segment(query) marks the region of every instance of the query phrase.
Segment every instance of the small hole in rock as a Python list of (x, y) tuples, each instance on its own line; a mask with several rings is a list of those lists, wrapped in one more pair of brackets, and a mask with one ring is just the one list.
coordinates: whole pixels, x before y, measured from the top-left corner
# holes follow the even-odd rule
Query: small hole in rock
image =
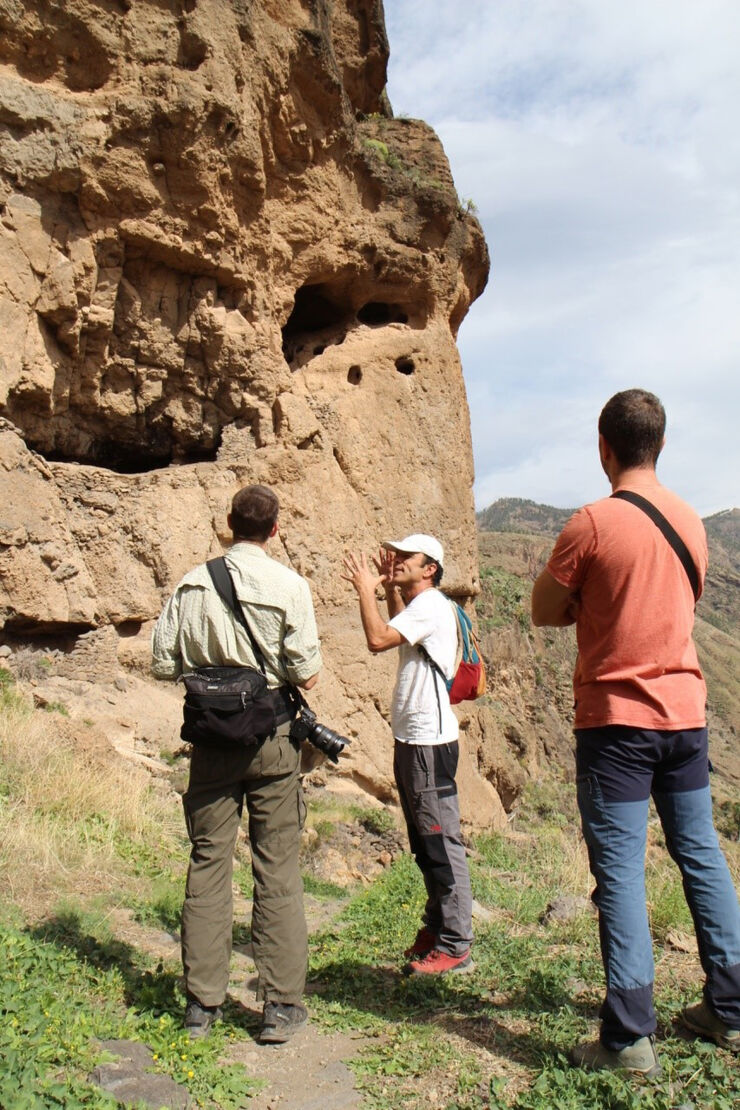
[(415, 369), (414, 361), (410, 358), (404, 357), (397, 359), (395, 364), (397, 371), (405, 375), (410, 375), (414, 373)]
[(347, 379), (350, 384), (355, 385), (359, 384), (362, 378), (362, 368), (358, 365), (354, 365), (349, 368)]

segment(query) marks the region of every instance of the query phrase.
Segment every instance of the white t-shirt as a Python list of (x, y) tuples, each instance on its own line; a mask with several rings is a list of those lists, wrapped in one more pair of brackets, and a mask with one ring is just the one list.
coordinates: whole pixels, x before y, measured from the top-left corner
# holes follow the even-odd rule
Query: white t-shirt
[[(452, 742), (458, 738), (458, 722), (451, 708), (445, 682), (422, 655), (417, 645), (421, 645), (449, 679), (453, 677), (457, 647), (457, 630), (455, 617), (450, 603), (437, 589), (429, 588), (418, 595), (398, 614), (388, 624), (402, 634), (406, 642), (400, 645), (397, 677), (392, 699), (391, 721), (394, 738), (406, 743), (431, 745)], [(440, 708), (442, 726), (440, 730)]]

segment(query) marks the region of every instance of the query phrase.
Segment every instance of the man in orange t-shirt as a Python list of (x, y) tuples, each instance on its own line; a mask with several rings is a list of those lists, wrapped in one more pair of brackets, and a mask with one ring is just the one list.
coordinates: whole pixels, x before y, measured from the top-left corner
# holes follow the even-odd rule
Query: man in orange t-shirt
[(576, 1046), (570, 1058), (578, 1067), (623, 1069), (654, 1076), (660, 1069), (654, 1045), (653, 960), (645, 897), (644, 862), (649, 798), (652, 794), (665, 834), (667, 847), (679, 867), (695, 926), (705, 980), (703, 1001), (683, 1011), (686, 1026), (733, 1051), (740, 1051), (740, 909), (712, 821), (705, 711), (706, 690), (692, 638), (695, 599), (700, 595), (708, 563), (704, 525), (692, 509), (659, 483), (654, 469), (664, 442), (665, 413), (657, 396), (634, 388), (614, 395), (599, 418), (599, 454), (614, 494), (577, 511), (566, 524), (532, 592), (532, 617), (535, 625), (576, 625), (578, 656), (574, 677), (576, 754), (579, 810), (596, 886), (593, 897), (599, 911), (600, 938), (607, 985), (599, 1041)]

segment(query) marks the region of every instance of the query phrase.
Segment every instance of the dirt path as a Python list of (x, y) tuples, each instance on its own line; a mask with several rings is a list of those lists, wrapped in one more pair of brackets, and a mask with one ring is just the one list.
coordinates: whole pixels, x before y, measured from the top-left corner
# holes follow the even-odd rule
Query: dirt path
[[(250, 1110), (355, 1110), (362, 1105), (361, 1095), (355, 1088), (354, 1077), (346, 1062), (360, 1050), (362, 1039), (339, 1033), (323, 1034), (310, 1024), (284, 1046), (261, 1046), (255, 1041), (242, 1041), (232, 1047), (228, 1060), (243, 1064), (253, 1077), (267, 1080), (268, 1086), (250, 1101)], [(257, 1016), (262, 1011), (255, 1006), (254, 1012)]]
[[(363, 1096), (355, 1089), (354, 1075), (346, 1063), (360, 1051), (366, 1040), (362, 1035), (322, 1032), (310, 1022), (287, 1044), (279, 1046), (262, 1046), (252, 1037), (233, 1044), (224, 1059), (227, 1063), (241, 1063), (252, 1077), (266, 1081), (266, 1087), (249, 1102), (250, 1110), (360, 1110)], [(138, 924), (128, 910), (117, 910), (109, 919), (112, 930), (118, 939), (123, 940), (154, 958), (170, 961), (180, 959), (179, 936)], [(228, 996), (244, 1009), (247, 1022), (256, 1036), (263, 1006), (255, 1001), (256, 971), (247, 946), (235, 946), (232, 958)], [(343, 904), (322, 901), (306, 896), (306, 913), (309, 933), (319, 932), (336, 914)], [(239, 918), (248, 917), (252, 907), (246, 901), (237, 906)]]

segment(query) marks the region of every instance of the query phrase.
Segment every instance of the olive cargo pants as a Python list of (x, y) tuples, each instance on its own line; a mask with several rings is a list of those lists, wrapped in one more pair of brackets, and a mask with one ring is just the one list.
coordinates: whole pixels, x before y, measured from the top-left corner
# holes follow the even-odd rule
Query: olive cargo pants
[(258, 999), (297, 1004), (304, 991), (307, 961), (307, 934), (298, 857), (305, 810), (299, 778), (299, 746), (288, 738), (289, 722), (278, 726), (274, 735), (254, 747), (193, 747), (189, 785), (183, 799), (187, 827), (192, 847), (182, 918), (182, 953), (187, 994), (206, 1006), (220, 1005), (225, 998), (229, 976), (233, 919), (232, 876), (234, 849), (243, 806), (246, 799), (254, 886), (252, 926), (253, 957), (259, 976)]

